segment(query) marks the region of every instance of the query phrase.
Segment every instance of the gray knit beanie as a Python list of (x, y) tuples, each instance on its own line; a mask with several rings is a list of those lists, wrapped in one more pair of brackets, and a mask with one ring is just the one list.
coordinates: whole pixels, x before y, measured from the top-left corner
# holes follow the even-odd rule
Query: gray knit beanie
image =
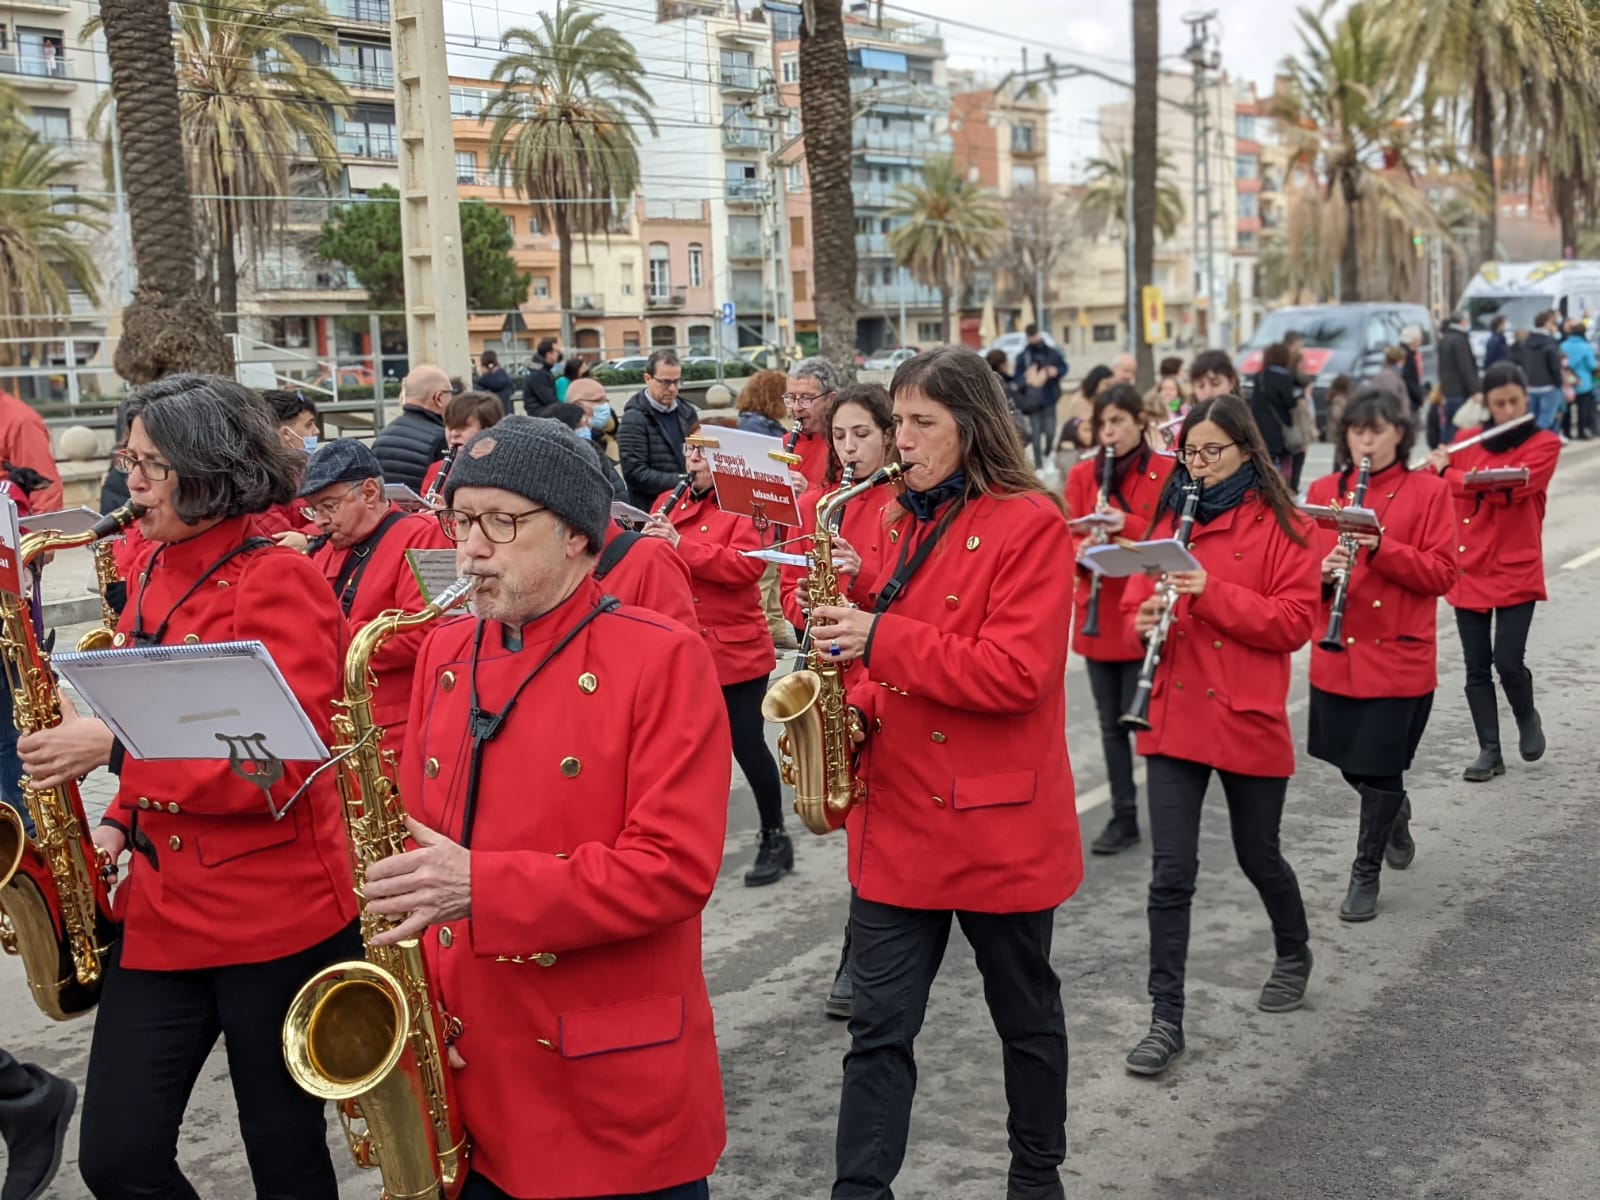
[(611, 511), (612, 495), (610, 484), (602, 474), (592, 446), (557, 421), (513, 414), (474, 436), (457, 457), (445, 486), (446, 504), (452, 504), (460, 487), (503, 488), (552, 511), (572, 528), (587, 535), (595, 551), (603, 545)]

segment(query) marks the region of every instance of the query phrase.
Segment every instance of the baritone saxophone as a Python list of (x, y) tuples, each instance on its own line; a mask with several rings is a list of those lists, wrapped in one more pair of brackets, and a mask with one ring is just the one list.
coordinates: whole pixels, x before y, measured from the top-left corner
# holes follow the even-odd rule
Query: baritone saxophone
[(408, 831), (394, 773), (394, 755), (381, 748), (383, 732), (373, 719), (370, 660), (391, 636), (431, 623), (470, 595), (477, 582), (464, 576), (414, 614), (392, 609), (372, 620), (355, 635), (344, 662), (344, 698), (335, 704), (333, 759), (347, 827), (366, 958), (331, 965), (310, 978), (291, 1002), (282, 1031), (284, 1058), (294, 1081), (311, 1096), (336, 1103), (350, 1151), (359, 1166), (380, 1169), (385, 1200), (447, 1200), (457, 1196), (466, 1178), (467, 1140), (447, 1058), (447, 1037), (460, 1027), (442, 1011), (418, 938), (376, 948), (371, 939), (396, 923), (369, 911), (364, 900), (365, 869), (372, 863), (404, 851)]
[[(812, 642), (806, 655), (806, 667), (786, 676), (768, 690), (760, 707), (764, 719), (785, 726), (778, 740), (780, 770), (784, 783), (795, 788), (795, 812), (812, 833), (823, 835), (841, 827), (857, 799), (851, 760), (853, 744), (840, 664), (833, 661)], [(847, 607), (833, 562), (834, 515), (845, 503), (871, 489), (898, 479), (904, 470), (899, 464), (888, 464), (862, 483), (834, 491), (818, 503), (807, 586), (812, 611), (821, 606)]]

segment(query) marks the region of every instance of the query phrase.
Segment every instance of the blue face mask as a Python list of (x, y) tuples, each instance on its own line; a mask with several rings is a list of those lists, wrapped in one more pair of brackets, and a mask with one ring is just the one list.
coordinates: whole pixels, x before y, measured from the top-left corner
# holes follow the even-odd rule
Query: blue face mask
[(309, 456), (314, 452), (318, 445), (319, 439), (317, 435), (309, 435), (302, 438), (304, 453)]
[(585, 440), (591, 440), (592, 437), (591, 430), (588, 426), (578, 426), (575, 431), (579, 437)]
[(601, 402), (594, 409), (591, 415), (589, 425), (590, 429), (603, 430), (612, 420), (612, 411), (608, 402)]

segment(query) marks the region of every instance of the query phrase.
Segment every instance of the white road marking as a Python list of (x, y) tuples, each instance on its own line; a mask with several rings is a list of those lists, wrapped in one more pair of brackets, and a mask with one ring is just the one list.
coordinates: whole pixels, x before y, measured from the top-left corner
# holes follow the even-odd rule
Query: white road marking
[(1595, 548), (1562, 564), (1560, 570), (1576, 570), (1600, 559), (1600, 548)]

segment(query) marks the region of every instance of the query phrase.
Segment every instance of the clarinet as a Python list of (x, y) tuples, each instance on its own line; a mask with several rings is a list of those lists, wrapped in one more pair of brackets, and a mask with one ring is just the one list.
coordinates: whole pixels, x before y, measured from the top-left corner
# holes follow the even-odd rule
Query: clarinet
[(784, 437), (780, 450), (768, 451), (768, 457), (774, 461), (791, 466), (799, 466), (803, 460), (795, 453), (795, 449), (803, 433), (803, 423), (797, 419), (791, 429)]
[[(1335, 571), (1335, 591), (1330, 611), (1329, 623), (1324, 636), (1317, 644), (1320, 649), (1331, 652), (1344, 652), (1345, 648), (1342, 635), (1342, 625), (1345, 614), (1350, 580), (1356, 560), (1357, 547), (1354, 537), (1347, 533), (1340, 533), (1339, 542), (1351, 557), (1348, 565)], [(1363, 457), (1353, 500), (1353, 507), (1359, 508), (1363, 507), (1368, 488), (1371, 468), (1371, 457)]]
[(452, 445), (447, 447), (440, 461), (440, 468), (423, 499), (425, 504), (431, 507), (442, 493), (444, 485), (450, 472), (455, 458), (459, 451), (459, 446)]
[(663, 517), (667, 516), (680, 500), (690, 486), (691, 478), (687, 473), (680, 477), (678, 482), (673, 489), (655, 515)]
[[(1178, 595), (1169, 584), (1164, 590), (1165, 607), (1147, 643), (1145, 656), (1137, 682), (1135, 696), (1130, 710), (1119, 719), (1123, 726), (1139, 730), (1150, 730), (1149, 712), (1155, 673), (1159, 665), (1164, 644), (1174, 618)], [(1186, 547), (1192, 533), (1201, 485), (1196, 481), (1184, 486), (1185, 499), (1175, 539)]]
[[(1081, 632), (1084, 637), (1100, 637), (1099, 608), (1103, 577), (1099, 572), (1095, 572), (1092, 579), (1086, 619)], [(1109, 447), (1102, 447), (1102, 474), (1097, 509), (1108, 506), (1112, 485), (1115, 460)], [(1108, 539), (1103, 526), (1097, 526), (1091, 538), (1092, 545), (1101, 545)]]

